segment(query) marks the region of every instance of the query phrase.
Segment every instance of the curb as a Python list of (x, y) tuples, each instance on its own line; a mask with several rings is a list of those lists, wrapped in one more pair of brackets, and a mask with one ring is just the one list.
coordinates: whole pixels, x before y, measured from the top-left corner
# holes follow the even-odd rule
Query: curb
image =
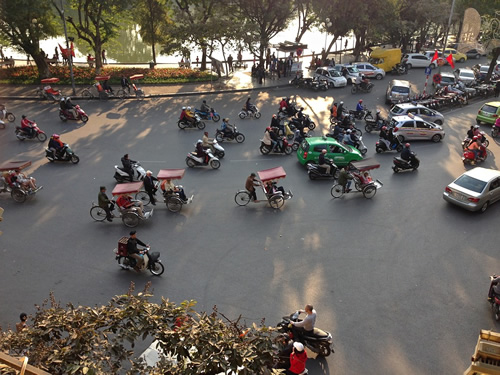
[[(155, 98), (167, 98), (188, 96), (205, 95), (215, 94), (236, 93), (254, 91), (260, 90), (259, 91), (276, 89), (280, 89), (292, 86), (289, 83), (281, 85), (256, 87), (237, 89), (231, 89), (210, 91), (188, 92), (175, 93), (165, 94), (156, 94), (146, 95), (144, 99)], [(33, 96), (0, 96), (0, 100), (24, 100), (41, 101), (45, 101), (46, 99), (41, 98)], [(90, 100), (80, 96), (71, 96), (72, 99), (83, 100)], [(124, 100), (117, 97), (112, 97), (108, 100)], [(127, 99), (137, 99), (134, 97), (124, 98)], [(99, 100), (99, 98), (92, 98), (91, 100)]]

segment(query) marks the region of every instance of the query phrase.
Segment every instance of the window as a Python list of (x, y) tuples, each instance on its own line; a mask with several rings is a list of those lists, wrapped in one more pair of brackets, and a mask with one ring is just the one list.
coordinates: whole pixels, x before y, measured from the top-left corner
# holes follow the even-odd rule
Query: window
[(433, 116), (433, 114), (429, 109), (425, 108), (421, 108), (420, 111), (421, 114), (428, 116)]
[(319, 145), (315, 145), (314, 147), (314, 151), (316, 152), (320, 152), (324, 149), (327, 149), (327, 146), (325, 144), (321, 144)]
[(330, 153), (343, 153), (344, 151), (343, 149), (335, 145), (331, 145), (330, 148)]
[(481, 109), (481, 111), (487, 113), (492, 114), (496, 114), (498, 109), (499, 108), (491, 105), (485, 104)]
[(421, 121), (416, 121), (416, 124), (417, 128), (422, 129), (428, 129), (429, 127), (425, 122)]
[(414, 59), (419, 60), (428, 60), (427, 57), (423, 56), (416, 55), (415, 57), (414, 55)]
[(500, 178), (499, 180), (498, 178), (494, 180), (490, 185), (490, 186), (489, 190), (491, 191), (498, 188), (500, 185)]
[(403, 123), (401, 127), (406, 128), (413, 128), (414, 126), (414, 121), (405, 121), (407, 122)]
[(417, 114), (418, 110), (417, 108), (411, 108), (407, 110), (407, 113)]
[(457, 185), (469, 190), (479, 193), (483, 191), (487, 183), (484, 181), (479, 180), (475, 178), (471, 177), (467, 175), (461, 175), (454, 183)]

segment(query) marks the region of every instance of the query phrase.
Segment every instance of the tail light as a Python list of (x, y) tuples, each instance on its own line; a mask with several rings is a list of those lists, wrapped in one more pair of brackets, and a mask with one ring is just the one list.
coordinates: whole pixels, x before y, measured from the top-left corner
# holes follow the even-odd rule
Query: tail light
[(445, 192), (450, 193), (453, 191), (448, 187), (446, 187), (445, 190)]
[(396, 132), (400, 129), (397, 127), (395, 127), (393, 131), (394, 132)]
[(495, 114), (491, 117), (496, 118), (498, 117), (498, 114)]
[(478, 198), (474, 198), (470, 197), (472, 198), (468, 198), (468, 201), (475, 203), (478, 203), (480, 199)]
[(306, 150), (303, 155), (304, 158), (307, 158), (308, 153)]

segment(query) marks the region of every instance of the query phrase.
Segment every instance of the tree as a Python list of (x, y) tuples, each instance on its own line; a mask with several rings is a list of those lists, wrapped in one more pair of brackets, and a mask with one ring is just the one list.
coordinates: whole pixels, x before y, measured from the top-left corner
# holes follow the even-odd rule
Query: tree
[(55, 14), (50, 6), (46, 1), (32, 0), (0, 0), (0, 33), (3, 38), (7, 39), (12, 46), (32, 57), (37, 66), (40, 78), (46, 78), (50, 76), (50, 70), (43, 53), (40, 48), (40, 40), (58, 35), (58, 26)]
[[(68, 0), (68, 4), (75, 13), (75, 17), (69, 16), (66, 19), (77, 34), (79, 38), (85, 41), (93, 50), (95, 54), (96, 73), (99, 74), (102, 67), (102, 59), (101, 57), (103, 45), (111, 40), (117, 33), (119, 26), (116, 20), (125, 12), (130, 4), (127, 0), (108, 0), (104, 1), (98, 0)], [(62, 17), (63, 12), (60, 6), (56, 0), (51, 0), (54, 7)]]
[(312, 4), (313, 0), (296, 0), (296, 5), (298, 25), (297, 34), (295, 40), (296, 43), (299, 43), (305, 33), (310, 30), (312, 26), (317, 26), (319, 21), (318, 17), (313, 10)]
[[(32, 365), (54, 374), (114, 374), (118, 373), (159, 375), (167, 373), (173, 375), (216, 374), (220, 373), (259, 374), (270, 373), (266, 369), (273, 360), (273, 340), (276, 335), (275, 330), (262, 324), (245, 327), (238, 318), (235, 322), (227, 318), (215, 308), (212, 313), (197, 313), (194, 309), (196, 302), (186, 301), (177, 305), (163, 298), (159, 304), (149, 302), (151, 296), (149, 283), (143, 291), (134, 296), (132, 283), (128, 294), (114, 297), (107, 305), (90, 307), (69, 305), (62, 307), (51, 293), (50, 300), (39, 306), (30, 326), (19, 333), (10, 331), (0, 332), (0, 350), (19, 355), (27, 355)], [(126, 347), (146, 338), (158, 340), (159, 346), (168, 357), (161, 358), (156, 369), (149, 368)], [(131, 364), (130, 370), (124, 370)]]

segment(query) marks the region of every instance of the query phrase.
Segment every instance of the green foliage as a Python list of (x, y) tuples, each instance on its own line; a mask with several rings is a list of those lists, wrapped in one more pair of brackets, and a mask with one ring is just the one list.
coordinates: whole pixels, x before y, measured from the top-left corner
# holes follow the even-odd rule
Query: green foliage
[[(133, 295), (133, 283), (128, 293), (114, 298), (107, 305), (91, 307), (67, 305), (63, 307), (50, 295), (50, 301), (38, 306), (32, 325), (19, 333), (9, 331), (0, 333), (0, 350), (9, 352), (13, 355), (27, 355), (32, 365), (53, 374), (109, 374), (116, 373), (139, 374), (167, 374), (175, 375), (214, 374), (239, 370), (238, 374), (270, 374), (268, 368), (274, 357), (273, 342), (276, 334), (273, 328), (254, 324), (247, 328), (238, 321), (231, 321), (214, 309), (212, 313), (197, 313), (194, 309), (196, 301), (184, 301), (179, 306), (163, 298), (159, 304), (148, 301), (151, 296), (148, 284), (143, 292)], [(167, 355), (159, 361), (156, 369), (148, 368), (143, 361), (134, 357), (134, 352), (127, 347), (147, 338), (159, 340), (159, 346)], [(131, 369), (126, 371), (124, 367), (131, 363)]]

